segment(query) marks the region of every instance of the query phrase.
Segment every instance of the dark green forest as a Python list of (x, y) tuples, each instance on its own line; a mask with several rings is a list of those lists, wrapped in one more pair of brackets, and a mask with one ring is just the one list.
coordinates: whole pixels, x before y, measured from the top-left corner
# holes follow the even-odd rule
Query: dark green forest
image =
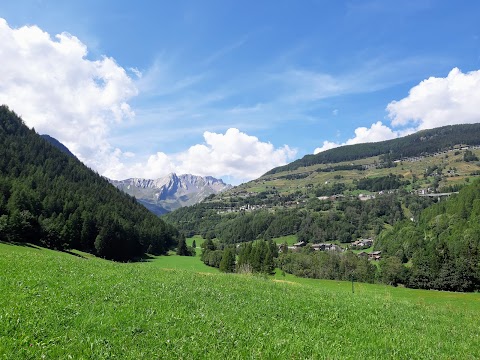
[(86, 251), (108, 259), (127, 261), (141, 257), (145, 253), (162, 254), (177, 244), (179, 233), (175, 228), (153, 215), (133, 198), (123, 193), (110, 184), (107, 180), (88, 168), (75, 158), (61, 151), (36, 133), (34, 129), (30, 130), (16, 114), (9, 110), (7, 106), (0, 106), (0, 241), (21, 243), (26, 242), (60, 250), (75, 249)]
[(403, 221), (396, 224), (392, 229), (382, 232), (378, 238), (375, 247), (386, 255), (398, 258), (403, 263), (407, 263), (406, 272), (398, 274), (402, 282), (411, 287), (420, 288), (459, 291), (473, 291), (480, 290), (480, 181), (476, 180), (473, 184), (460, 189), (460, 193), (423, 210), (417, 222)]
[(465, 124), (463, 125), (451, 125), (433, 129), (425, 130), (400, 138), (380, 142), (351, 145), (344, 146), (332, 149), (313, 155), (308, 155), (289, 164), (275, 168), (267, 172), (265, 175), (275, 174), (280, 172), (297, 170), (298, 168), (320, 164), (325, 164), (356, 160), (370, 157), (383, 155), (383, 162), (387, 168), (393, 161), (408, 157), (413, 157), (432, 153), (449, 149), (458, 144), (480, 145), (480, 124)]
[(400, 175), (395, 175), (391, 174), (387, 176), (378, 177), (374, 178), (364, 178), (359, 180), (354, 183), (358, 189), (365, 190), (373, 192), (380, 192), (378, 191), (397, 189), (410, 183), (409, 181), (402, 180), (404, 176)]

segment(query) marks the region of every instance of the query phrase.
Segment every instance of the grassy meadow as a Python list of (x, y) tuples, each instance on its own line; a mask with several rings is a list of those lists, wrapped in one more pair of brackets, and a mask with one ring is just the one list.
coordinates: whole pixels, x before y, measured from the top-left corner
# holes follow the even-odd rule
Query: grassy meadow
[(138, 263), (115, 263), (77, 253), (77, 256), (34, 247), (0, 244), (0, 359), (273, 359), (398, 358), (473, 359), (480, 358), (480, 294), (466, 294), (415, 290), (357, 283), (352, 294), (352, 283), (303, 279), (280, 274), (267, 278), (253, 276), (220, 274), (216, 269), (205, 268), (197, 256), (181, 258), (173, 255)]
[(297, 237), (297, 235), (286, 235), (288, 236), (284, 236), (272, 239), (276, 244), (284, 244), (285, 242), (290, 246), (298, 242)]

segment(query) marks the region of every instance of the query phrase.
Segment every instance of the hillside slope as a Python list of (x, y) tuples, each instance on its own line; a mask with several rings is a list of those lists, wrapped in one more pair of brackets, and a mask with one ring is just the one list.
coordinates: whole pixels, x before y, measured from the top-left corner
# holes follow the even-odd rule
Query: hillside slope
[(0, 241), (22, 242), (26, 241), (57, 249), (73, 248), (91, 252), (103, 257), (119, 260), (129, 260), (142, 255), (145, 251), (160, 254), (176, 244), (178, 232), (171, 226), (166, 224), (137, 203), (134, 198), (130, 197), (114, 187), (105, 179), (88, 168), (75, 158), (68, 155), (25, 126), (20, 118), (5, 106), (0, 106)]
[[(393, 161), (383, 155), (332, 164), (320, 164), (269, 174), (209, 198), (192, 208), (180, 209), (168, 215), (167, 219), (189, 234), (201, 234), (216, 237), (228, 242), (248, 241), (256, 238), (295, 235), (308, 242), (336, 241), (346, 243), (365, 237), (375, 237), (383, 229), (403, 219), (417, 218), (422, 209), (436, 199), (436, 193), (447, 193), (456, 192), (480, 174), (480, 150), (477, 145), (465, 144), (456, 144), (445, 150)], [(462, 125), (447, 128), (457, 133), (466, 128)], [(451, 138), (455, 143), (460, 138)]]
[(297, 281), (289, 277), (276, 280), (250, 276), (198, 273), (186, 270), (163, 269), (156, 261), (128, 264), (121, 264), (46, 250), (0, 244), (0, 358), (11, 359), (83, 359), (237, 359), (306, 359), (321, 358), (338, 359), (399, 358), (472, 359), (480, 357), (480, 341), (478, 335), (479, 294), (455, 294), (443, 292), (431, 292), (356, 283), (353, 295), (350, 283), (340, 282)]
[(392, 161), (404, 158), (420, 156), (442, 151), (449, 149), (458, 144), (480, 145), (480, 123), (475, 124), (451, 125), (422, 131), (400, 138), (380, 142), (351, 145), (344, 146), (332, 149), (313, 155), (307, 155), (302, 158), (284, 166), (277, 167), (267, 172), (266, 175), (274, 174), (285, 171), (291, 170), (295, 170), (301, 167), (311, 166), (321, 164), (336, 163), (346, 161), (350, 161), (383, 155), (388, 155), (388, 160)]
[[(391, 258), (380, 269), (381, 281), (414, 287), (461, 291), (473, 291), (479, 288), (480, 278), (478, 270), (472, 265), (465, 266), (465, 260), (471, 264), (478, 264), (478, 243), (463, 242), (465, 236), (474, 239), (478, 231), (465, 224), (458, 228), (462, 222), (455, 220), (454, 214), (443, 219), (438, 212), (429, 222), (429, 227), (416, 229), (415, 224), (421, 220), (422, 211), (433, 203), (463, 191), (469, 193), (471, 185), (480, 174), (480, 147), (470, 144), (455, 144), (461, 137), (451, 137), (452, 145), (442, 150), (393, 161), (389, 154), (332, 164), (320, 164), (269, 174), (210, 198), (199, 204), (170, 213), (165, 217), (188, 235), (199, 234), (206, 238), (216, 239), (221, 248), (228, 244), (292, 236), (299, 242), (314, 244), (333, 243), (344, 248), (352, 247), (353, 242), (363, 239), (372, 239), (377, 249), (385, 253), (375, 260)], [(326, 272), (319, 268), (328, 258), (299, 254), (282, 258), (279, 264), (285, 271), (305, 276), (337, 278), (339, 271)], [(456, 234), (447, 245), (441, 245), (442, 252), (449, 255), (447, 259), (436, 253), (437, 240), (425, 243), (422, 236), (432, 233), (431, 237), (446, 239), (452, 231)], [(473, 206), (466, 205), (459, 210), (467, 219)], [(460, 133), (464, 126), (447, 127), (454, 134)], [(444, 235), (434, 232), (431, 228), (449, 230)], [(449, 264), (450, 272), (440, 266), (442, 262)], [(461, 255), (468, 247), (471, 251), (468, 256)], [(387, 239), (398, 239), (398, 244)], [(411, 239), (405, 245), (402, 239)], [(420, 254), (427, 250), (427, 257)], [(464, 200), (465, 205), (473, 201)], [(435, 134), (434, 129), (427, 134)], [(392, 227), (396, 232), (390, 234)]]

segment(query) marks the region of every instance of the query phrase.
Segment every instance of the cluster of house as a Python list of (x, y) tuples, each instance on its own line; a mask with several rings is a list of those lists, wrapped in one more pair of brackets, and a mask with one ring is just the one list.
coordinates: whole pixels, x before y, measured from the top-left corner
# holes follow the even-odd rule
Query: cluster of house
[(242, 206), (238, 208), (232, 207), (227, 208), (223, 208), (219, 210), (217, 210), (217, 214), (235, 213), (240, 212), (251, 212), (256, 210), (263, 209), (267, 208), (267, 205), (263, 204), (264, 205), (252, 205), (248, 204)]
[(359, 200), (364, 201), (375, 199), (375, 195), (371, 194), (359, 194), (358, 196)]
[(414, 192), (418, 195), (427, 195), (425, 194), (433, 193), (434, 189), (433, 189), (429, 187), (430, 188), (426, 188), (418, 189)]
[(353, 242), (350, 247), (353, 249), (363, 249), (370, 248), (373, 244), (373, 239), (369, 238), (370, 239), (360, 239)]
[[(359, 200), (364, 201), (375, 199), (377, 195), (381, 196), (382, 195), (388, 194), (392, 194), (396, 192), (395, 190), (384, 190), (378, 192), (376, 196), (376, 194), (359, 194), (358, 197)], [(335, 194), (337, 195), (327, 196), (321, 196), (316, 198), (319, 200), (324, 201), (328, 200), (333, 201), (338, 200), (342, 198), (345, 198), (345, 195), (341, 194)]]
[(367, 257), (369, 261), (370, 260), (379, 261), (381, 258), (381, 251), (374, 251), (370, 253), (368, 253), (363, 251), (359, 253), (358, 252), (358, 256), (363, 257)]
[[(319, 243), (315, 244), (311, 244), (311, 248), (316, 251), (336, 251), (340, 252), (345, 251), (341, 247), (335, 244), (325, 243)], [(291, 251), (297, 251), (306, 246), (308, 244), (307, 243), (303, 241), (293, 244), (294, 245), (287, 248)]]
[(342, 198), (345, 198), (345, 195), (341, 194), (334, 194), (336, 195), (326, 196), (322, 196), (316, 198), (321, 201), (328, 200), (334, 201)]
[[(311, 248), (316, 251), (333, 251), (342, 252), (345, 250), (338, 245), (329, 243), (318, 243), (316, 244), (310, 244)], [(357, 249), (363, 249), (370, 248), (373, 244), (373, 239), (361, 239), (356, 241), (351, 244), (350, 248)], [(381, 258), (381, 251), (375, 251), (368, 253), (364, 251), (358, 252), (358, 256), (363, 257), (367, 257), (368, 260), (379, 261)], [(307, 246), (307, 242), (302, 241), (287, 247), (289, 251), (298, 251)], [(282, 251), (282, 245), (279, 245), (279, 250)]]

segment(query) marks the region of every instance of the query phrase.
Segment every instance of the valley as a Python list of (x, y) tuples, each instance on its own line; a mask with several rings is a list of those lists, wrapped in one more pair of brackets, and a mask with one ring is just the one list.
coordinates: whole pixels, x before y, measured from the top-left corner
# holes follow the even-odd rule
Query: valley
[(480, 359), (480, 110), (479, 25), (480, 2), (347, 0), (333, 1), (56, 1), (22, 0), (0, 2), (0, 360), (97, 360), (210, 359), (214, 360), (393, 359)]
[[(270, 273), (269, 254), (274, 253), (275, 265), (288, 273), (312, 278), (346, 280), (352, 277), (365, 282), (379, 282), (416, 288), (462, 291), (476, 291), (480, 277), (476, 259), (479, 252), (476, 201), (479, 197), (480, 150), (478, 145), (466, 145), (460, 138), (449, 137), (449, 145), (424, 140), (424, 147), (436, 146), (436, 152), (409, 152), (411, 156), (398, 159), (384, 155), (352, 160), (306, 166), (287, 166), (271, 171), (259, 178), (216, 195), (211, 195), (202, 202), (191, 207), (179, 209), (165, 216), (165, 220), (172, 223), (188, 236), (199, 234), (214, 241), (204, 262), (210, 266), (219, 267), (228, 248), (233, 248), (239, 257), (236, 269), (227, 271), (241, 272), (239, 263), (246, 262), (248, 268), (256, 272)], [(280, 237), (289, 243), (279, 244), (279, 255), (273, 249), (268, 253), (255, 245), (263, 240), (267, 243)], [(365, 253), (353, 245), (369, 238), (373, 243)], [(345, 153), (343, 148), (330, 150), (330, 158), (343, 159)], [(428, 130), (430, 138), (437, 140), (436, 131), (443, 133), (445, 129)], [(461, 134), (463, 125), (447, 128), (450, 132)], [(381, 143), (383, 148), (388, 148), (405, 139)], [(358, 147), (352, 146), (350, 150), (355, 151)], [(373, 148), (377, 144), (366, 144)], [(443, 225), (437, 225), (440, 218)], [(363, 144), (357, 150), (362, 151)]]

